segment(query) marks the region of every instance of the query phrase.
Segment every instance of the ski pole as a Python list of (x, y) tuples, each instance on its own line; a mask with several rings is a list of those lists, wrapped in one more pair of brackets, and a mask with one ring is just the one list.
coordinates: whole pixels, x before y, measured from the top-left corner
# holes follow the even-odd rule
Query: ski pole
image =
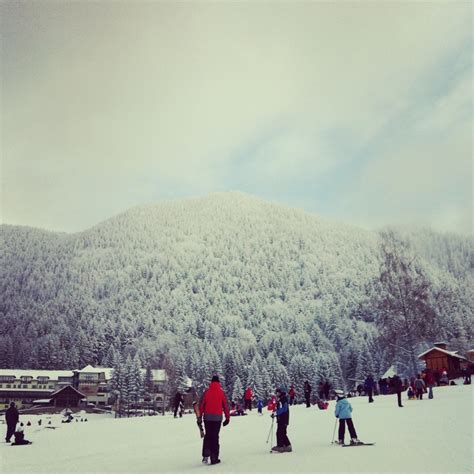
[(267, 445), (271, 436), (272, 438), (273, 432), (273, 430), (274, 418), (272, 418), (272, 421), (270, 429), (267, 437), (266, 443)]
[(338, 419), (336, 418), (334, 427), (332, 440), (331, 444), (335, 443), (334, 442), (335, 435), (337, 423)]

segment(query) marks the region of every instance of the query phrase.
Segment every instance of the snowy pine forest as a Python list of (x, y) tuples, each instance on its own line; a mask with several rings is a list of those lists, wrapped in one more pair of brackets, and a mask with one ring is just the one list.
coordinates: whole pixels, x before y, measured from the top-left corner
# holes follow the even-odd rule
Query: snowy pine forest
[(89, 364), (111, 366), (115, 355), (140, 359), (142, 367), (167, 368), (174, 390), (186, 376), (194, 380), (199, 391), (209, 382), (212, 373), (218, 373), (229, 396), (241, 395), (247, 383), (263, 394), (271, 392), (276, 383), (287, 382), (300, 387), (306, 378), (314, 387), (327, 378), (333, 386), (350, 387), (370, 373), (378, 377), (393, 363), (401, 373), (411, 374), (416, 364), (415, 356), (439, 338), (448, 341), (450, 350), (470, 350), (473, 339), (473, 309), (472, 238), (439, 233), (426, 229), (388, 229), (372, 232), (239, 193), (220, 193), (201, 198), (178, 200), (134, 208), (81, 233), (67, 234), (7, 225), (0, 226), (0, 367), (14, 368), (75, 369)]

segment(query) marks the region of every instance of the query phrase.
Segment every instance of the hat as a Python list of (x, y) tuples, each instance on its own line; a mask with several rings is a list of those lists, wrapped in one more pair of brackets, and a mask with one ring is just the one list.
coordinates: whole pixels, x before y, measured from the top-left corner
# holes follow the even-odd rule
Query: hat
[(218, 375), (213, 375), (212, 380), (211, 378), (211, 382), (219, 382), (219, 378)]
[(287, 392), (287, 388), (283, 385), (282, 385), (276, 390), (279, 392), (283, 394), (286, 394)]
[(339, 389), (335, 389), (337, 390), (334, 390), (335, 395), (339, 397), (343, 397), (344, 395), (344, 394), (343, 390)]

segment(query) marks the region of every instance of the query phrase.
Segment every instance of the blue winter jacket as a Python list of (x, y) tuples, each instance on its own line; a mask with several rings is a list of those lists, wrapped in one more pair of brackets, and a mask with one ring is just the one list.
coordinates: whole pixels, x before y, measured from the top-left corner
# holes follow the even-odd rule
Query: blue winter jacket
[(351, 406), (349, 402), (346, 398), (342, 398), (336, 403), (335, 412), (335, 416), (340, 419), (347, 419), (351, 418), (352, 407)]

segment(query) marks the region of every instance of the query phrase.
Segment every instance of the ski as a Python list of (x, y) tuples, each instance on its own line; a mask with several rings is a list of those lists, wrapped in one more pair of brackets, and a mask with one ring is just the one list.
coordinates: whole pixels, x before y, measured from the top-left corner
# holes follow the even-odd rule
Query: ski
[(345, 447), (350, 447), (367, 446), (372, 446), (376, 444), (374, 443), (368, 443), (360, 442), (362, 443), (354, 444), (344, 444), (340, 446)]
[(199, 429), (201, 438), (204, 438), (205, 435), (203, 427), (202, 420), (200, 412), (198, 403), (195, 400), (193, 403), (193, 407), (196, 417), (197, 422), (196, 422)]

